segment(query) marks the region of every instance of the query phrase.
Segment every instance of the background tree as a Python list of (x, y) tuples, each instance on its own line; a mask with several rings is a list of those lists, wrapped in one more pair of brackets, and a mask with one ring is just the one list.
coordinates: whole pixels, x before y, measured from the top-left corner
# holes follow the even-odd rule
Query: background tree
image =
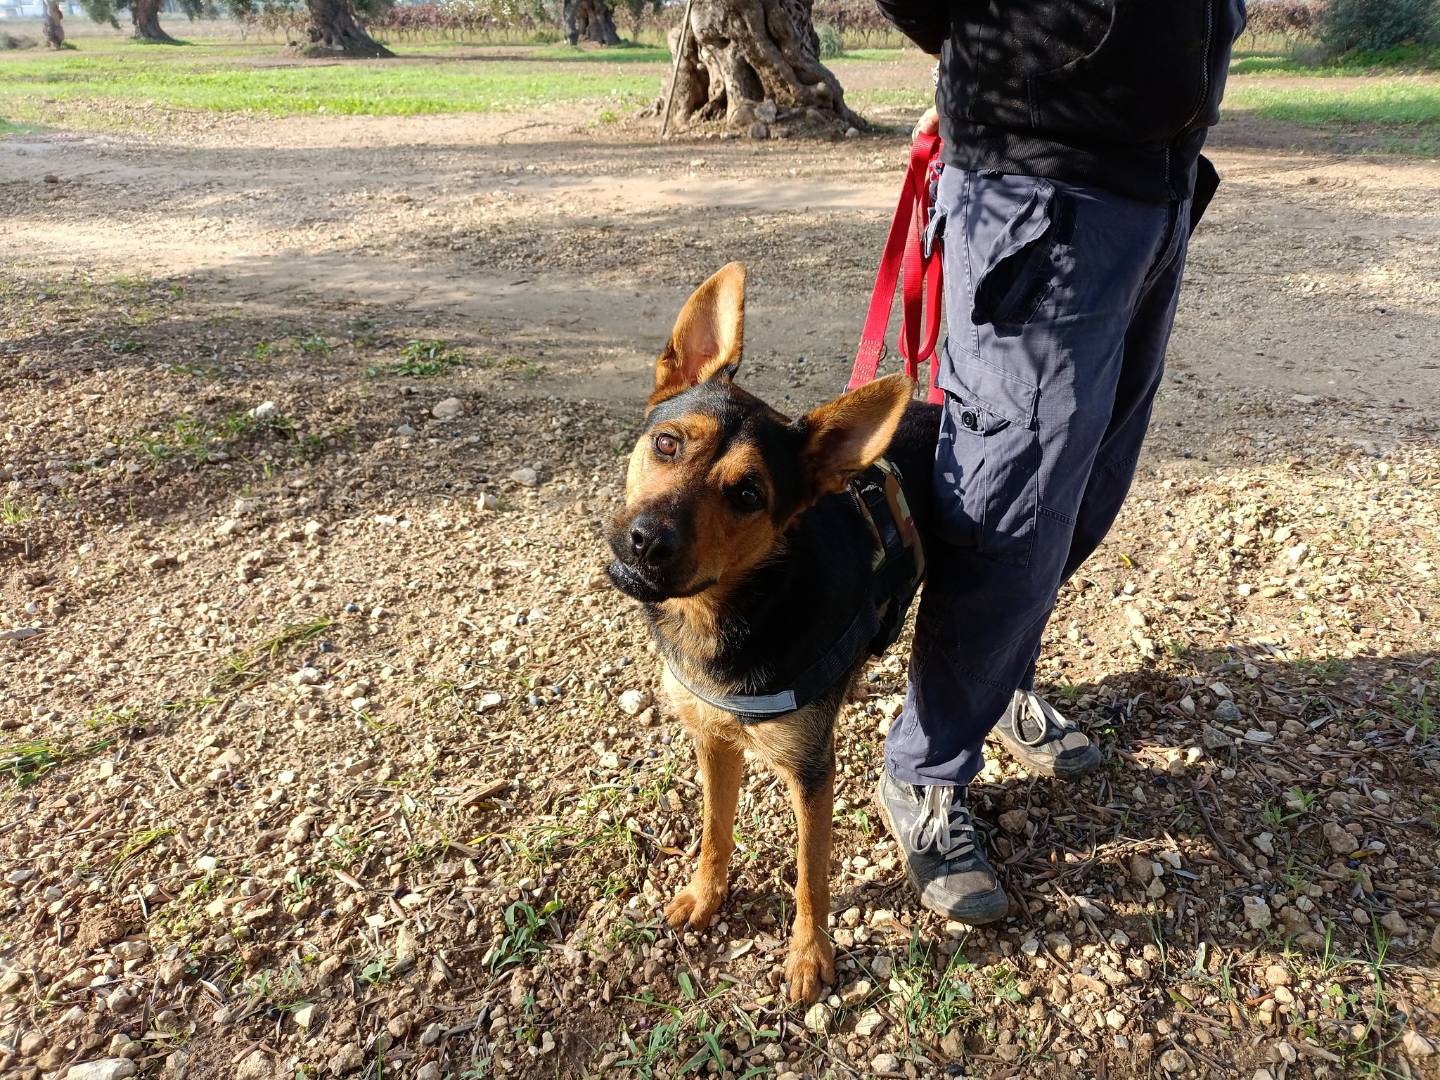
[(315, 57), (392, 58), (394, 54), (368, 34), (364, 20), (386, 14), (393, 5), (393, 0), (259, 0), (225, 0), (227, 6), (237, 18), (248, 20), (272, 11), (296, 7), (302, 5), (307, 14), (306, 35), (309, 42), (302, 48), (305, 55)]
[(46, 0), (42, 22), (42, 32), (45, 40), (50, 47), (57, 49), (62, 48), (64, 44), (63, 15), (59, 6), (58, 0)]
[(820, 48), (812, 17), (812, 0), (693, 0), (688, 33), (681, 26), (670, 34), (672, 56), (681, 44), (670, 123), (673, 128), (718, 121), (758, 137), (766, 137), (775, 123), (800, 130), (841, 130), (864, 123), (845, 105), (841, 85), (820, 59)]
[[(162, 0), (81, 0), (82, 7), (95, 22), (108, 24), (119, 29), (118, 12), (128, 9), (133, 27), (133, 37), (138, 40), (162, 43), (175, 43), (175, 39), (160, 26), (159, 15)], [(192, 20), (203, 13), (205, 5), (204, 0), (178, 0), (180, 10)]]
[(582, 39), (606, 45), (615, 45), (621, 42), (615, 26), (612, 6), (605, 0), (564, 0), (563, 14), (566, 41), (574, 47)]

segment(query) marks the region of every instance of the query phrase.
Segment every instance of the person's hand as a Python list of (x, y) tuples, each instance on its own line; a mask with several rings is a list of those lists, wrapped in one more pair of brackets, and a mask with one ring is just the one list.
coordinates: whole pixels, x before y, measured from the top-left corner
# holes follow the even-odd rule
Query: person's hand
[(933, 135), (939, 132), (939, 121), (938, 112), (935, 107), (930, 107), (921, 117), (912, 131), (912, 141), (923, 135)]

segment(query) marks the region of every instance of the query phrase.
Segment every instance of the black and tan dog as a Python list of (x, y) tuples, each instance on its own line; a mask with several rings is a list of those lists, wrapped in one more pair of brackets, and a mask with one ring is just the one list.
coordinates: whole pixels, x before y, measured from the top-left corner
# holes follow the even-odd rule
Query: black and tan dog
[(878, 380), (792, 421), (734, 384), (742, 349), (745, 270), (731, 263), (700, 286), (685, 305), (657, 365), (644, 430), (629, 459), (625, 506), (610, 528), (611, 580), (640, 603), (665, 662), (664, 685), (671, 704), (694, 738), (703, 779), (704, 821), (698, 869), (665, 911), (672, 926), (708, 926), (726, 896), (744, 751), (749, 750), (785, 779), (799, 823), (796, 915), (786, 969), (791, 1000), (809, 1002), (834, 978), (833, 949), (827, 934), (835, 720), (865, 656), (856, 656), (804, 707), (756, 723), (712, 704), (785, 686), (815, 665), (872, 595), (875, 543), (868, 519), (846, 485), (885, 453), (902, 474), (917, 527), (926, 531), (929, 481), (938, 427), (938, 409), (911, 403), (913, 382), (900, 375)]

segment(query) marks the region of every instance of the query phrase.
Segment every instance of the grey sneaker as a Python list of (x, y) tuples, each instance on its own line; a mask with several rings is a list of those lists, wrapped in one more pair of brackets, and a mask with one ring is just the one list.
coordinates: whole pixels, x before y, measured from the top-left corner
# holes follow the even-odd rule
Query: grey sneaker
[(905, 859), (908, 878), (919, 893), (923, 907), (969, 925), (982, 925), (1005, 917), (1010, 901), (981, 850), (975, 827), (965, 803), (965, 789), (945, 786), (920, 786), (902, 783), (883, 771), (874, 798)]
[(1008, 750), (1030, 773), (1067, 780), (1077, 778), (1095, 769), (1101, 762), (1100, 750), (1086, 736), (1037, 695), (1017, 689), (1009, 707), (993, 730)]

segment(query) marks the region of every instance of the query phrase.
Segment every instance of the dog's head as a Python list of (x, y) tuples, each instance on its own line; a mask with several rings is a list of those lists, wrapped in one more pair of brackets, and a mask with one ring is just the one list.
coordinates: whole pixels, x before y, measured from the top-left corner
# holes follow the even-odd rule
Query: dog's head
[(870, 383), (793, 421), (734, 384), (742, 353), (745, 269), (731, 262), (702, 284), (685, 304), (657, 364), (643, 432), (629, 457), (624, 508), (612, 521), (608, 539), (614, 556), (608, 575), (616, 586), (632, 597), (648, 603), (720, 593), (782, 551), (785, 533), (796, 517), (824, 495), (842, 490), (853, 475), (872, 464), (886, 449), (910, 397), (913, 383), (900, 374)]

